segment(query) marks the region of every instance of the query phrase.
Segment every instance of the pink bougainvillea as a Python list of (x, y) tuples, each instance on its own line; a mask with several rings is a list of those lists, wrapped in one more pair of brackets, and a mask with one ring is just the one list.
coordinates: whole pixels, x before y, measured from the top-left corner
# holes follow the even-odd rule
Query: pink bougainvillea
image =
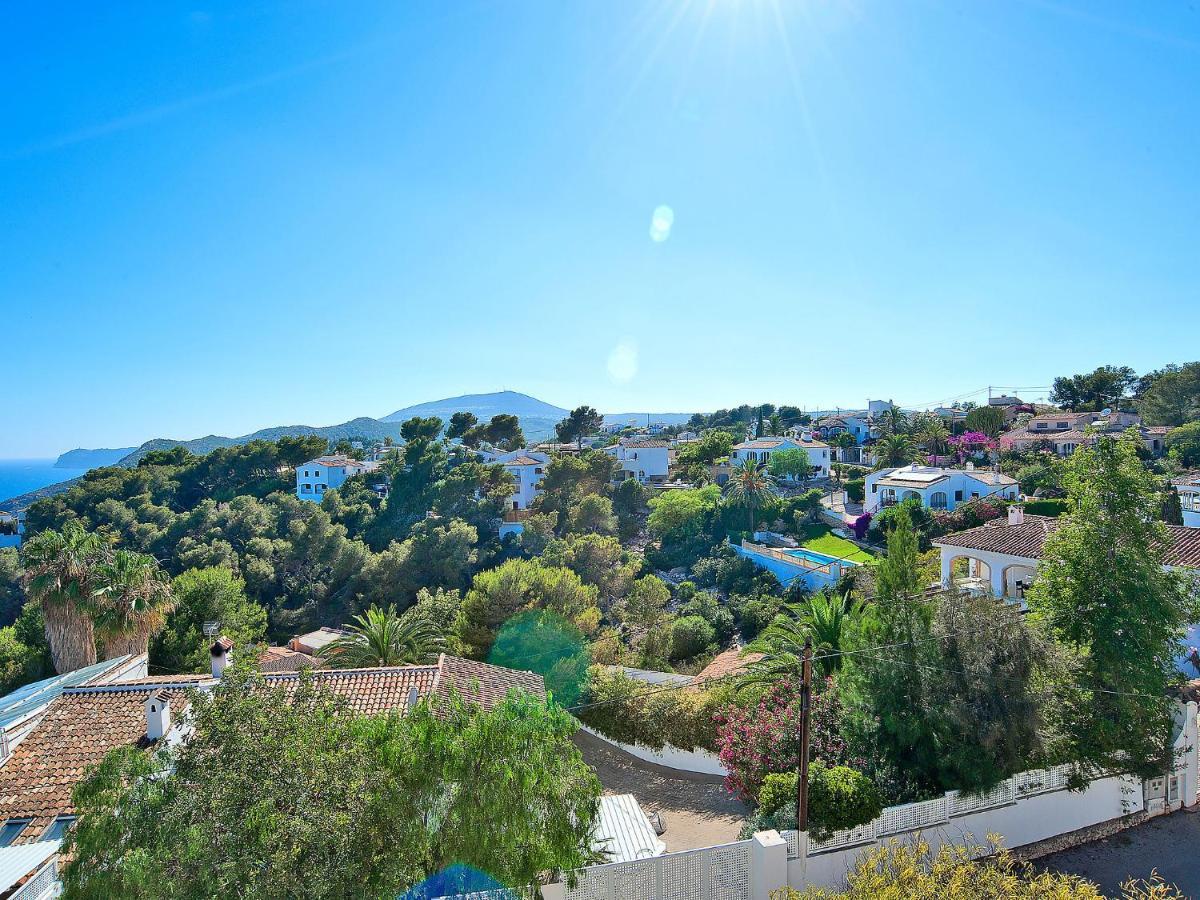
[[(717, 714), (719, 756), (728, 773), (725, 783), (728, 790), (746, 800), (755, 798), (767, 773), (794, 771), (798, 763), (800, 700), (798, 686), (787, 682), (774, 685), (753, 707), (729, 706)], [(850, 759), (848, 749), (838, 730), (842, 709), (834, 679), (827, 679), (818, 684), (813, 696), (810, 739), (810, 759), (823, 761), (829, 765), (847, 765), (861, 769), (863, 761)]]

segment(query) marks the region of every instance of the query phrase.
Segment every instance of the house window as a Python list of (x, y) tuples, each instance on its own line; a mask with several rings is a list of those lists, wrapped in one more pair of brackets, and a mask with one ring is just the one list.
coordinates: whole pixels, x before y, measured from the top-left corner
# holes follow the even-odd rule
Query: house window
[(0, 829), (0, 847), (5, 847), (10, 846), (29, 824), (31, 820), (27, 819), (9, 819)]
[(308, 483), (304, 483), (301, 487), (301, 493), (312, 493), (312, 486)]
[(978, 492), (972, 492), (971, 494), (971, 498), (972, 500), (979, 499), (980, 495)]
[(947, 507), (948, 498), (946, 493), (942, 491), (931, 493), (929, 504), (932, 509), (945, 510)]
[(1036, 429), (1043, 429), (1043, 430), (1047, 428), (1047, 422), (1037, 422), (1036, 425)]
[(326, 486), (322, 484), (316, 484), (316, 493), (323, 493)]
[(75, 816), (59, 816), (49, 825), (41, 837), (42, 841), (60, 840), (64, 837), (67, 830), (72, 826), (75, 821)]
[(955, 490), (955, 503), (963, 501), (963, 490)]
[(534, 470), (535, 475), (539, 475), (543, 474), (543, 470), (541, 467), (536, 467)]

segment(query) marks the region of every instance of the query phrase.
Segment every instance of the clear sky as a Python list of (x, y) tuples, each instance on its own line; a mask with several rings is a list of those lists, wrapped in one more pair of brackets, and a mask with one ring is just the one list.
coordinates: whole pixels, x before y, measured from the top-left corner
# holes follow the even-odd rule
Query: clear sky
[(52, 455), (70, 447), (131, 446), (151, 437), (241, 433), (276, 424), (330, 424), (460, 393), (515, 388), (565, 407), (586, 402), (605, 410), (691, 411), (765, 400), (810, 406), (862, 405), (868, 396), (924, 405), (990, 384), (1032, 386), (1107, 362), (1144, 370), (1200, 357), (1200, 5), (1194, 2), (871, 2), (867, 0), (451, 0), (390, 2), (70, 3), (10, 1), (1, 7), (0, 172), (0, 457)]

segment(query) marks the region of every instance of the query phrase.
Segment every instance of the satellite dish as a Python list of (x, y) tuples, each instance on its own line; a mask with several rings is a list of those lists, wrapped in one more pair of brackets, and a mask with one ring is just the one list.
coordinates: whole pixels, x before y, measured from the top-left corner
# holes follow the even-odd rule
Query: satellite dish
[(1112, 409), (1107, 407), (1101, 411), (1101, 415), (1106, 417), (1112, 415)]

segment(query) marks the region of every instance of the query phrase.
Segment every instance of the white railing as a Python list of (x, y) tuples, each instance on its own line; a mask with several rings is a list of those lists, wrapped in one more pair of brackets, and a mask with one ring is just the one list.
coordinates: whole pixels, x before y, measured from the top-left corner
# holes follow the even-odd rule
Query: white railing
[[(952, 819), (985, 810), (1013, 804), (1026, 797), (1067, 789), (1071, 766), (1063, 765), (1049, 769), (1031, 770), (1015, 775), (982, 794), (965, 794), (953, 791), (935, 799), (886, 808), (875, 821), (854, 828), (835, 832), (824, 840), (809, 839), (808, 856), (874, 842), (881, 838), (946, 824)], [(791, 849), (793, 843), (798, 847), (797, 832), (783, 833), (789, 844), (789, 855), (793, 858), (799, 855), (799, 849), (793, 855)]]

